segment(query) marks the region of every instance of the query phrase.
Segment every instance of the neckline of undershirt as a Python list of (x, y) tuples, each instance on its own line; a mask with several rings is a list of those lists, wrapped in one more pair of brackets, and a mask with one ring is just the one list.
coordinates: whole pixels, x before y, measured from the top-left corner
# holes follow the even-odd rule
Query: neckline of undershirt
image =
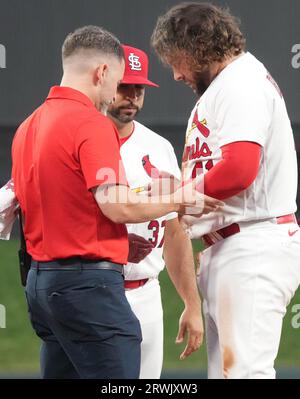
[(122, 146), (132, 135), (135, 129), (135, 123), (133, 120), (133, 127), (131, 132), (128, 136), (124, 137), (120, 137), (120, 146)]

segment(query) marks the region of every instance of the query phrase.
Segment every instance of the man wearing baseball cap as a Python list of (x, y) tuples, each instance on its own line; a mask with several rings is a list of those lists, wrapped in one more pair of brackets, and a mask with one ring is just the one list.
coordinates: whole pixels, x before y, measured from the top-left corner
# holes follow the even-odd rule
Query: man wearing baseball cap
[[(181, 318), (176, 342), (180, 344), (188, 331), (188, 343), (180, 358), (186, 358), (201, 345), (203, 334), (200, 299), (197, 291), (191, 243), (179, 224), (177, 213), (170, 213), (165, 216), (144, 223), (134, 224), (127, 224), (128, 232), (141, 236), (152, 243), (153, 249), (151, 253), (138, 264), (128, 263), (125, 269), (125, 285), (126, 295), (132, 309), (140, 321), (142, 331), (141, 364), (140, 378), (159, 378), (161, 373), (163, 358), (163, 316), (160, 287), (158, 277), (165, 264), (172, 280), (185, 305)], [(117, 126), (120, 138), (121, 146), (120, 150), (130, 188), (135, 192), (142, 195), (157, 194), (167, 190), (172, 191), (176, 181), (180, 179), (180, 172), (172, 145), (165, 139), (134, 119), (143, 106), (145, 91), (145, 86), (159, 87), (148, 78), (148, 56), (141, 50), (124, 44), (125, 64), (125, 71), (124, 76), (118, 88), (115, 102), (108, 109), (108, 115)], [(146, 190), (151, 186), (151, 193)]]

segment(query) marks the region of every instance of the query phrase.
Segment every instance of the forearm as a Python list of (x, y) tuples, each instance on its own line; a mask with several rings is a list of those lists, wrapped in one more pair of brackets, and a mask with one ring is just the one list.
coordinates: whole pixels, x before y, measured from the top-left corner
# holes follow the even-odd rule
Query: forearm
[(124, 186), (114, 186), (107, 189), (98, 188), (95, 194), (96, 200), (100, 208), (104, 215), (116, 223), (139, 223), (158, 218), (168, 213), (173, 212), (178, 210), (179, 206), (178, 202), (176, 202), (173, 194), (154, 198), (155, 197), (149, 197), (137, 195)]
[(177, 210), (177, 206), (173, 203), (153, 203), (149, 202), (147, 203), (131, 203), (123, 204), (122, 209), (119, 209), (119, 213), (118, 218), (119, 219), (118, 223), (141, 223), (147, 221), (156, 219), (162, 217), (168, 213), (173, 212)]
[[(197, 310), (200, 309), (201, 303), (196, 282), (196, 278), (194, 264), (193, 253), (191, 241), (187, 234), (185, 233), (177, 220), (178, 226), (176, 226), (176, 230), (168, 233), (166, 228), (164, 247), (164, 258), (168, 273), (178, 293), (187, 307), (191, 307)], [(171, 222), (176, 223), (170, 220), (167, 224)]]
[(218, 200), (204, 195), (196, 190), (193, 183), (189, 183), (179, 188), (174, 193), (155, 197), (138, 195), (130, 190), (129, 187), (120, 185), (104, 185), (93, 188), (93, 191), (96, 201), (103, 214), (108, 218), (115, 223), (140, 223), (158, 218), (172, 212), (177, 212), (180, 214), (188, 214), (190, 213), (200, 215), (215, 211), (224, 205)]

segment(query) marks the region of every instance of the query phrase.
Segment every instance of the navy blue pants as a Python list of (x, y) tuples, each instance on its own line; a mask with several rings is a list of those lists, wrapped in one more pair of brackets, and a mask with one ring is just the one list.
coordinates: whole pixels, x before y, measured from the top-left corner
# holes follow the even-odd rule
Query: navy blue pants
[(41, 370), (42, 378), (56, 378), (135, 379), (139, 378), (141, 332), (139, 322), (130, 307), (125, 296), (122, 274), (116, 271), (108, 270), (84, 270), (84, 268), (75, 271), (71, 270), (36, 270), (31, 268), (27, 277), (26, 294), (29, 313), (32, 325), (38, 335), (43, 341), (41, 351)]

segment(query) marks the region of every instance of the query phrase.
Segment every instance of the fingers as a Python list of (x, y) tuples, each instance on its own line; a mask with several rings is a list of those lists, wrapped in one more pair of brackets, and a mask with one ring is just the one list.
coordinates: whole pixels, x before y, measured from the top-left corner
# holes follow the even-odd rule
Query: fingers
[(182, 343), (187, 332), (188, 335), (187, 342), (185, 350), (181, 353), (180, 358), (182, 360), (189, 356), (194, 352), (199, 349), (203, 341), (204, 330), (202, 316), (197, 305), (196, 309), (193, 310), (186, 308), (183, 312), (180, 318), (179, 325), (179, 331), (176, 339), (176, 343)]
[(202, 213), (205, 214), (211, 213), (212, 212), (216, 212), (222, 208), (218, 206), (206, 206), (206, 204), (203, 208), (203, 209)]
[(196, 207), (197, 205), (201, 206), (201, 204), (204, 208), (215, 209), (223, 207), (225, 204), (224, 202), (201, 193), (198, 193), (197, 191), (196, 198)]
[(211, 197), (204, 194), (204, 203), (210, 206), (216, 207), (214, 206), (222, 207), (226, 204), (222, 201)]
[(225, 203), (221, 201), (211, 197), (204, 195), (204, 203), (203, 214), (207, 214), (211, 212), (215, 212), (222, 209), (225, 205)]
[[(180, 360), (183, 360), (194, 352), (198, 350), (202, 343), (203, 339), (203, 334), (198, 331), (193, 331), (195, 332), (188, 332), (188, 341), (186, 346), (184, 350), (181, 354), (180, 356)], [(186, 324), (181, 323), (179, 329), (176, 339), (176, 344), (178, 344), (182, 343), (186, 334), (187, 330)]]
[(178, 333), (176, 338), (175, 343), (178, 344), (182, 343), (186, 333), (186, 325), (182, 323), (180, 323)]
[(192, 200), (189, 204), (187, 202), (183, 205), (181, 211), (180, 209), (180, 213), (188, 215), (192, 215), (196, 217), (200, 217), (204, 214), (207, 214), (211, 212), (216, 212), (221, 210), (225, 206), (224, 202), (211, 197), (207, 196), (203, 194), (197, 193), (195, 197), (193, 197), (194, 201), (192, 204)]
[(184, 360), (185, 358), (189, 356), (194, 352), (198, 350), (202, 344), (203, 340), (203, 334), (199, 334), (198, 332), (190, 333), (189, 331), (188, 341), (186, 346), (184, 350), (181, 354), (180, 356), (180, 360)]
[(203, 192), (200, 192), (195, 189), (196, 182), (192, 180), (183, 185), (176, 193), (178, 198), (182, 205), (181, 206), (180, 213), (192, 215), (199, 214), (199, 215), (217, 211), (221, 209), (225, 204), (221, 201), (217, 199), (204, 195)]

